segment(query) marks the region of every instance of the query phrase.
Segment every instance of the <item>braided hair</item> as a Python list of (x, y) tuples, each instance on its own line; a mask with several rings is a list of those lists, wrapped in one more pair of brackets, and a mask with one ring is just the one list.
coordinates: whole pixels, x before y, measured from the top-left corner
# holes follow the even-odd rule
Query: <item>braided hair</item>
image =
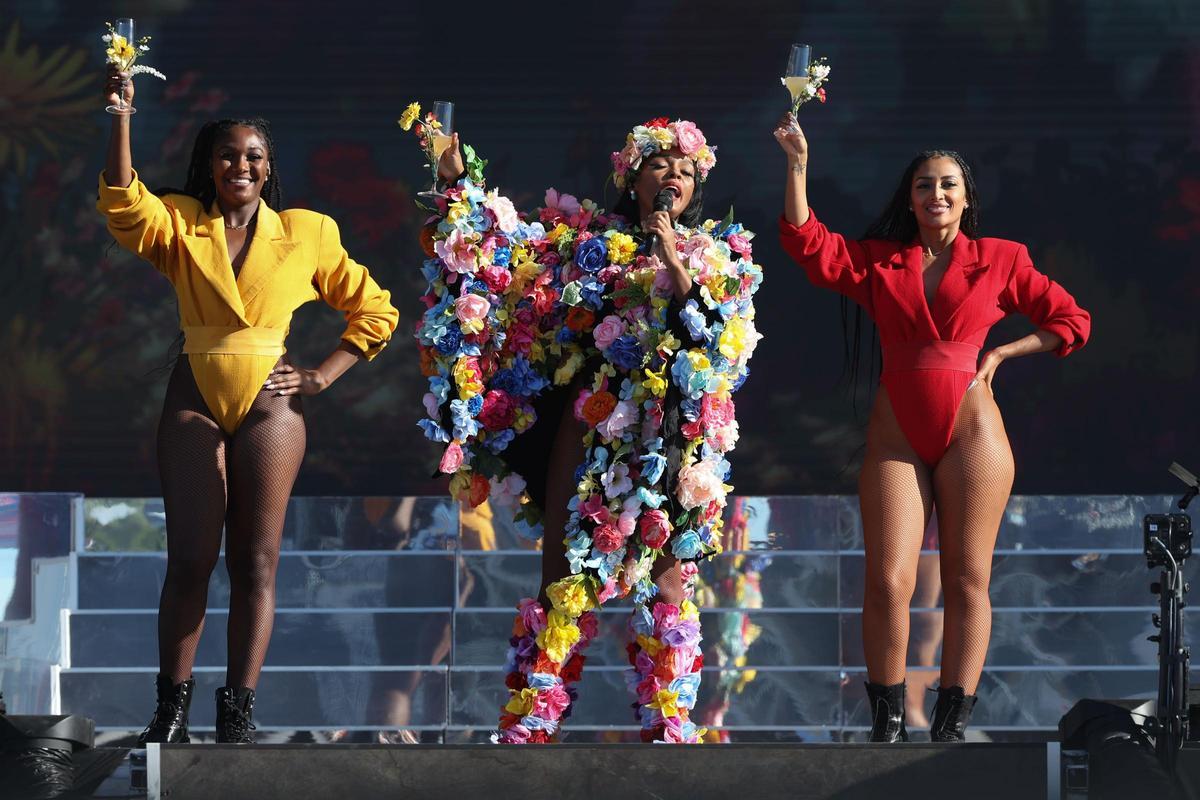
[(180, 194), (195, 198), (207, 209), (216, 198), (216, 188), (212, 173), (213, 149), (219, 135), (226, 133), (235, 127), (247, 127), (256, 131), (263, 138), (267, 151), (267, 160), (270, 174), (263, 186), (262, 197), (269, 207), (278, 210), (283, 206), (276, 157), (276, 150), (269, 124), (265, 119), (256, 117), (244, 119), (222, 119), (205, 123), (197, 135), (193, 148), (183, 189), (163, 188), (156, 191), (157, 195)]

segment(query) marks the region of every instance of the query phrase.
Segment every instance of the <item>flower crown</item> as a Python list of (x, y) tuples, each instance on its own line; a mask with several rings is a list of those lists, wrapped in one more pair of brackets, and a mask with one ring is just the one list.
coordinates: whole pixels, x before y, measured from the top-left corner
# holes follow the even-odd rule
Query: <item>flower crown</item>
[(685, 120), (668, 121), (668, 117), (657, 117), (637, 126), (627, 136), (623, 150), (612, 153), (611, 158), (614, 168), (612, 179), (619, 190), (625, 188), (628, 175), (637, 171), (645, 158), (657, 153), (677, 148), (696, 163), (699, 182), (704, 182), (709, 172), (716, 163), (715, 146), (709, 146), (704, 135), (693, 122)]

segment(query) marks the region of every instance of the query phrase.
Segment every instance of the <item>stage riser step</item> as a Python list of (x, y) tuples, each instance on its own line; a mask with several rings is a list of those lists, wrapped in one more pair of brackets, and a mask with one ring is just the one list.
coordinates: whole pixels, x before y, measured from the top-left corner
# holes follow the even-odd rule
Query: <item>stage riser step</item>
[[(282, 553), (276, 582), (279, 606), (328, 607), (362, 606), (375, 607), (452, 606), (507, 609), (539, 583), (541, 558), (539, 553), (467, 553), (460, 556), (432, 551), (293, 553)], [(1153, 605), (1144, 557), (1137, 553), (1113, 554), (1085, 561), (1076, 553), (1046, 554), (1031, 550), (995, 558), (990, 594), (994, 609), (1056, 606), (1121, 607)], [(834, 608), (862, 605), (863, 556), (859, 555), (763, 552), (750, 555), (724, 555), (701, 565), (701, 600), (722, 607), (737, 606), (736, 583), (727, 579), (743, 571), (758, 574), (765, 607)], [(165, 569), (165, 556), (156, 554), (84, 554), (79, 559), (79, 607), (86, 609), (156, 609)], [(229, 583), (225, 565), (217, 564), (210, 582), (209, 603), (216, 607), (228, 605)]]
[[(268, 671), (261, 676), (255, 714), (264, 725), (324, 728), (348, 726), (470, 726), (490, 729), (495, 724), (499, 707), (507, 698), (502, 670), (414, 670)], [(760, 671), (737, 692), (735, 683), (746, 674), (705, 668), (695, 717), (707, 724), (760, 727), (866, 727), (870, 722), (862, 688), (865, 672)], [(1080, 696), (1133, 696), (1153, 693), (1154, 672), (1106, 672), (1086, 674), (985, 672), (973, 726), (1031, 728), (1056, 726), (1064, 708)], [(154, 669), (135, 672), (64, 671), (61, 676), (62, 712), (88, 714), (102, 727), (141, 728), (153, 712)], [(580, 697), (569, 725), (631, 725), (633, 720), (623, 668), (587, 668), (579, 689)], [(223, 669), (198, 672), (193, 719), (200, 725), (212, 724), (214, 690), (224, 681)], [(710, 716), (723, 701), (729, 705), (720, 717)], [(922, 697), (927, 711), (932, 703), (932, 694)]]
[(252, 797), (258, 800), (290, 800), (297, 797), (351, 797), (361, 800), (410, 797), (470, 797), (566, 800), (573, 798), (800, 798), (804, 800), (950, 797), (1043, 800), (1047, 787), (1047, 747), (1043, 745), (909, 745), (899, 746), (845, 745), (737, 745), (715, 746), (592, 745), (541, 747), (461, 746), (280, 745), (251, 748), (223, 746), (158, 746), (156, 775), (152, 771), (150, 800), (207, 800), (213, 797)]

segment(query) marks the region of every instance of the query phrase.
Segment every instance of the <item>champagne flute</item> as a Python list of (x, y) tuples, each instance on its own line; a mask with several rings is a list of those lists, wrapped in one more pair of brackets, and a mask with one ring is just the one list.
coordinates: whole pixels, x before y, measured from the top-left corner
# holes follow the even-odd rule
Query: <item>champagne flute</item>
[(432, 134), (433, 153), (435, 164), (452, 142), (454, 106), (452, 102), (444, 101), (435, 101), (432, 110), (433, 116), (442, 126)]
[[(121, 114), (130, 115), (136, 113), (136, 109), (127, 103), (124, 96), (129, 83), (127, 79), (121, 81), (117, 104), (106, 106), (106, 111), (111, 114)], [(130, 18), (118, 18), (114, 29), (116, 35), (124, 38), (128, 47), (137, 47), (134, 43), (134, 20)], [(127, 63), (119, 63), (115, 65), (120, 72), (127, 72), (131, 65)]]
[(809, 82), (809, 71), (811, 56), (811, 47), (806, 44), (793, 44), (790, 50), (785, 75), (782, 81), (788, 90), (791, 96), (793, 108), (797, 106), (804, 94)]
[(454, 106), (452, 102), (444, 101), (435, 101), (430, 114), (440, 125), (438, 129), (427, 128), (429, 147), (428, 154), (431, 158), (431, 167), (433, 182), (430, 188), (416, 194), (423, 206), (431, 210), (437, 209), (436, 201), (445, 195), (438, 190), (438, 170), (440, 158), (452, 143)]

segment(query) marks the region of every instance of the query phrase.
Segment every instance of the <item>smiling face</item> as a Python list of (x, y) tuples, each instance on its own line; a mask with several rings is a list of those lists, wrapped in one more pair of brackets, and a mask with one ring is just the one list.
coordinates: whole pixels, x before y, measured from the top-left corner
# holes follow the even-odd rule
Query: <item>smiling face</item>
[(910, 202), (913, 213), (920, 228), (940, 230), (960, 225), (967, 202), (966, 182), (961, 169), (954, 159), (946, 157), (935, 157), (927, 160), (918, 166), (913, 175), (910, 192)]
[(242, 207), (258, 201), (269, 176), (268, 151), (264, 138), (259, 131), (247, 126), (234, 126), (215, 140), (212, 156), (212, 174), (218, 201), (223, 209)]
[(695, 192), (697, 174), (695, 162), (676, 148), (653, 155), (645, 159), (633, 187), (636, 194), (640, 215), (644, 219), (652, 212), (654, 199), (658, 192), (667, 187), (673, 188), (677, 194), (669, 212), (672, 220), (677, 219), (690, 203)]

